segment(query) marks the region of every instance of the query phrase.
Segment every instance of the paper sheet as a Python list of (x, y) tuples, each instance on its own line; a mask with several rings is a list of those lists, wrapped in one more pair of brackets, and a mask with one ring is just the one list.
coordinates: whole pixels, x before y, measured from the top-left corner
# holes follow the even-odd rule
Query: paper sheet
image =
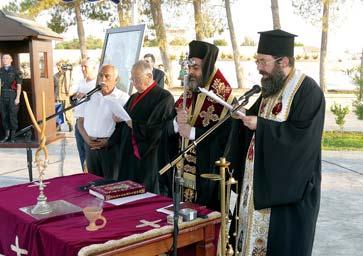
[(130, 121), (131, 119), (127, 112), (126, 111), (123, 107), (122, 104), (119, 99), (114, 98), (110, 97), (106, 99), (109, 105), (110, 103), (110, 108), (114, 115), (121, 119), (123, 121)]
[(156, 194), (151, 193), (147, 192), (143, 194), (134, 195), (120, 198), (108, 200), (105, 202), (115, 205), (120, 205), (139, 200), (156, 196)]
[[(230, 110), (233, 110), (233, 106), (228, 103), (215, 94), (214, 92), (210, 91), (207, 90), (203, 88), (199, 88), (200, 91), (217, 102), (225, 107)], [(243, 112), (238, 110), (238, 111), (234, 112), (243, 118), (245, 115)]]

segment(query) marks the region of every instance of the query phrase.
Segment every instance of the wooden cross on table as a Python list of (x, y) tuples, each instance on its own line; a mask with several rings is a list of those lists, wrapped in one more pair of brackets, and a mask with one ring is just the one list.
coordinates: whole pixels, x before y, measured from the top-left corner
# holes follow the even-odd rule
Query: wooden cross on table
[(28, 253), (28, 251), (24, 249), (21, 249), (19, 246), (19, 240), (18, 236), (16, 236), (15, 241), (15, 245), (11, 244), (11, 250), (17, 253), (15, 254), (18, 256), (24, 255), (22, 254), (27, 255)]
[(159, 224), (155, 224), (161, 222), (161, 219), (158, 220), (154, 221), (152, 221), (140, 220), (141, 223), (144, 223), (142, 224), (140, 224), (136, 226), (137, 228), (142, 227), (150, 226), (154, 228), (159, 228), (160, 226)]

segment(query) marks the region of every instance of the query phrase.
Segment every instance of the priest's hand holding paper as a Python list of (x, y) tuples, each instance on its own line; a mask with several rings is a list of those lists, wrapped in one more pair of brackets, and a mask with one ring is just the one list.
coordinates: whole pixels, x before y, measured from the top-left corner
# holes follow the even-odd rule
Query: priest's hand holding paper
[(131, 119), (129, 115), (123, 107), (121, 102), (119, 99), (113, 98), (107, 98), (107, 101), (110, 106), (111, 111), (112, 109), (113, 116), (113, 120), (116, 122), (120, 122), (124, 121), (126, 122), (131, 121)]

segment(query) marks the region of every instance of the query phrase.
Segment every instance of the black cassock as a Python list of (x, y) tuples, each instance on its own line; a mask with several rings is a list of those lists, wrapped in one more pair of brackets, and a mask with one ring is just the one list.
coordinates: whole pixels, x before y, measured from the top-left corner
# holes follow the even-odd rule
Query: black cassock
[[(325, 108), (325, 101), (323, 93), (315, 81), (310, 78), (306, 77), (294, 97), (287, 121), (278, 122), (258, 117), (257, 128), (255, 132), (255, 153), (253, 183), (254, 206), (256, 210), (271, 208), (270, 220), (267, 249), (267, 256), (302, 256), (311, 255), (314, 238), (315, 228), (319, 210), (320, 202), (321, 174), (321, 138), (324, 124)], [(243, 175), (247, 151), (253, 132), (244, 126), (241, 121), (234, 120), (230, 139), (239, 143), (232, 143), (231, 150), (227, 158), (231, 163), (231, 168), (235, 168), (240, 184), (243, 179)], [(246, 115), (257, 115), (261, 99), (258, 99)]]
[[(146, 186), (147, 191), (155, 193), (159, 193), (158, 171), (161, 168), (158, 153), (160, 151), (159, 146), (165, 146), (160, 143), (166, 123), (171, 121), (173, 117), (174, 105), (174, 100), (171, 94), (167, 91), (155, 85), (132, 109), (132, 103), (138, 95), (138, 92), (132, 95), (124, 107), (132, 119), (132, 129), (127, 126), (125, 122), (119, 123), (110, 139), (112, 145), (114, 143), (120, 144), (120, 166), (118, 180), (125, 180), (129, 179), (142, 184)], [(134, 153), (134, 148), (132, 144), (132, 136), (134, 136), (141, 159), (137, 159)]]

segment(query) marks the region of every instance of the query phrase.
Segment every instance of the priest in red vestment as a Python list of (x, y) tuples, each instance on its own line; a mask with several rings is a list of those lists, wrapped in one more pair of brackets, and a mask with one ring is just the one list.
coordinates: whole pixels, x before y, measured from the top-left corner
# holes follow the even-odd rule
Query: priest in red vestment
[[(227, 109), (204, 94), (197, 89), (201, 87), (213, 92), (224, 100), (230, 103), (233, 101), (232, 88), (219, 69), (214, 66), (217, 59), (219, 50), (215, 45), (200, 41), (191, 41), (189, 47), (188, 82), (186, 86), (186, 97), (185, 101), (186, 109), (183, 111), (183, 95), (177, 100), (175, 106), (177, 110), (177, 115), (173, 125), (173, 132), (181, 137), (185, 138), (187, 144), (191, 143), (199, 137), (214, 125), (228, 113)], [(186, 201), (195, 202), (206, 206), (211, 209), (219, 209), (219, 182), (211, 181), (200, 176), (205, 173), (219, 173), (219, 169), (215, 167), (215, 161), (222, 157), (227, 139), (230, 122), (226, 122), (212, 133), (193, 150), (185, 156), (183, 168), (184, 187), (182, 197), (182, 201)]]

